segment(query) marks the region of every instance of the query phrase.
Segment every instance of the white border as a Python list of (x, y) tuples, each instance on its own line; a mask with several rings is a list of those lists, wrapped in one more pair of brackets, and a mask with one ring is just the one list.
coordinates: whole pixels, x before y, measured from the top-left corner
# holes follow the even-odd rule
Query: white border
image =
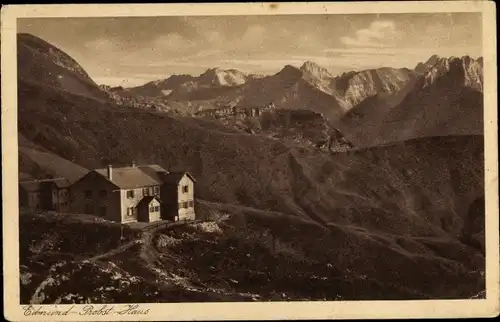
[[(247, 320), (270, 319), (391, 318), (453, 317), (487, 317), (499, 315), (499, 273), (498, 176), (497, 99), (495, 2), (483, 1), (439, 1), (433, 2), (409, 1), (405, 2), (298, 3), (248, 3), (226, 4), (146, 4), (38, 5), (12, 5), (1, 7), (1, 25), (2, 119), (2, 138), (4, 269), (4, 310), (6, 319), (15, 321), (42, 320), (112, 321), (147, 320)], [(374, 301), (306, 302), (240, 303), (197, 303), (141, 304), (141, 309), (150, 309), (150, 314), (143, 316), (98, 316), (34, 317), (24, 316), (19, 301), (19, 285), (18, 202), (17, 189), (18, 175), (17, 100), (16, 19), (30, 17), (89, 17), (132, 16), (217, 15), (327, 14), (394, 13), (412, 13), (417, 12), (483, 12), (483, 42), (485, 111), (484, 116), (485, 158), (486, 240), (487, 250), (486, 262), (487, 300)], [(45, 305), (46, 309), (65, 309), (71, 305)]]

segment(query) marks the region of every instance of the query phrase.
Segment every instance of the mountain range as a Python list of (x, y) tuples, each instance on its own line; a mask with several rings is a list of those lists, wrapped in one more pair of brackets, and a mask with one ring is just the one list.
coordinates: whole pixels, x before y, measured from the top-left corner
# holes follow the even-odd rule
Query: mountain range
[[(433, 57), (412, 69), (382, 68), (333, 76), (325, 69), (308, 61), (299, 68), (287, 66), (272, 76), (247, 75), (233, 70), (210, 69), (199, 76), (179, 75), (133, 88), (111, 88), (95, 84), (79, 64), (63, 51), (32, 35), (20, 34), (18, 38), (18, 115), (20, 178), (33, 178), (80, 175), (87, 170), (108, 164), (154, 163), (172, 171), (190, 171), (197, 180), (195, 191), (198, 210), (209, 218), (215, 214), (231, 218), (222, 224), (239, 233), (208, 242), (200, 235), (180, 242), (176, 265), (160, 255), (157, 247), (140, 256), (133, 249), (94, 263), (107, 263), (132, 275), (139, 274), (154, 289), (173, 290), (168, 279), (154, 277), (158, 272), (184, 274), (182, 278), (207, 290), (217, 289), (231, 295), (252, 291), (271, 299), (263, 285), (272, 285), (276, 292), (291, 292), (293, 299), (335, 299), (337, 295), (353, 299), (384, 299), (461, 298), (474, 296), (484, 288), (484, 214), (469, 210), (484, 194), (484, 149), (482, 133), (482, 59)], [(21, 227), (24, 270), (41, 284), (58, 257), (74, 266), (64, 277), (92, 279), (98, 267), (82, 272), (75, 249), (36, 253), (30, 245), (43, 244), (47, 236), (38, 233), (29, 225), (46, 225), (51, 239), (68, 240), (89, 227), (64, 226), (36, 216), (36, 221), (24, 220)], [(233, 126), (231, 121), (197, 115), (198, 110), (264, 107), (271, 103), (275, 106), (264, 114), (245, 118), (265, 126), (265, 133), (249, 133)], [(292, 139), (316, 137), (311, 129), (323, 135), (329, 131), (345, 136), (355, 147), (345, 152), (325, 151)], [(261, 245), (262, 241), (250, 233), (270, 230), (282, 244), (283, 253), (278, 255)], [(112, 280), (101, 276), (98, 284), (80, 292), (103, 294), (102, 286)], [(39, 285), (35, 282), (22, 289), (25, 298), (32, 298)], [(195, 244), (197, 250), (227, 252), (227, 256), (206, 256), (207, 252), (190, 252)], [(164, 112), (151, 107), (160, 102), (166, 106)], [(326, 287), (322, 277), (335, 284), (336, 288)], [(207, 267), (217, 267), (215, 272), (207, 277)], [(85, 254), (100, 251), (81, 248)], [(230, 279), (236, 281), (237, 286), (227, 286)], [(132, 300), (125, 291), (123, 301)], [(236, 261), (241, 266), (233, 267), (230, 261)], [(270, 137), (271, 132), (283, 135)]]
[[(166, 100), (181, 105), (187, 102), (192, 106), (206, 108), (216, 108), (226, 106), (265, 106), (271, 102), (278, 108), (311, 110), (320, 113), (334, 126), (340, 128), (345, 135), (358, 146), (367, 146), (420, 137), (461, 134), (482, 134), (482, 107), (483, 93), (482, 58), (474, 59), (469, 56), (444, 58), (433, 55), (425, 62), (419, 63), (414, 69), (385, 67), (333, 76), (325, 69), (315, 63), (307, 61), (299, 68), (288, 65), (275, 75), (261, 76), (248, 75), (232, 70), (210, 69), (198, 77), (184, 75), (171, 77), (127, 90), (141, 95), (158, 97), (160, 92)], [(152, 95), (143, 90), (147, 87)]]
[(249, 107), (262, 107), (272, 103), (279, 109), (309, 110), (321, 114), (329, 124), (341, 130), (346, 137), (357, 146), (368, 146), (421, 137), (445, 135), (482, 134), (483, 67), (482, 58), (476, 59), (467, 56), (446, 58), (433, 55), (427, 61), (419, 63), (414, 69), (387, 67), (347, 73), (334, 77), (324, 68), (313, 62), (307, 61), (299, 68), (288, 65), (276, 74), (267, 76), (247, 74), (233, 69), (210, 68), (199, 76), (185, 75), (175, 75), (132, 88), (105, 88), (97, 86), (79, 64), (59, 49), (32, 35), (20, 34), (18, 38), (19, 58), (28, 62), (19, 67), (19, 80), (34, 82), (42, 78), (46, 84), (75, 94), (88, 96), (101, 100), (113, 92), (114, 97), (121, 96), (131, 100), (141, 100), (149, 103), (154, 102), (165, 109), (190, 116), (203, 109), (215, 109), (228, 106)]

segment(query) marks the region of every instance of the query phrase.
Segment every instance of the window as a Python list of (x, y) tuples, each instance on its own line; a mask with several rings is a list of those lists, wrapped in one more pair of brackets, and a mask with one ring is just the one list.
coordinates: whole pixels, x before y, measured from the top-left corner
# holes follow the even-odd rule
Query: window
[(154, 212), (154, 208), (152, 205), (149, 209), (150, 212)]
[(101, 217), (105, 217), (106, 215), (106, 207), (102, 206), (102, 208), (101, 206), (99, 210), (99, 214)]
[(150, 195), (150, 191), (149, 188), (143, 188), (143, 195), (145, 196), (149, 196)]
[(182, 204), (182, 208), (187, 209), (188, 207), (188, 203), (187, 202), (183, 202)]
[(127, 193), (127, 198), (134, 198), (134, 190), (128, 190)]
[(92, 191), (90, 190), (86, 190), (85, 193), (86, 198), (92, 198)]
[(188, 202), (189, 207), (194, 207), (194, 203), (192, 200)]
[(159, 210), (159, 206), (155, 206), (154, 209), (155, 212), (158, 212)]
[(135, 215), (135, 209), (134, 207), (131, 207), (127, 208), (127, 216), (130, 217), (134, 217)]
[(160, 187), (158, 186), (154, 186), (153, 189), (153, 194), (155, 195), (159, 195), (160, 191)]
[(99, 192), (99, 196), (102, 197), (106, 197), (107, 195), (107, 191), (105, 190), (100, 190)]
[(182, 187), (182, 192), (184, 193), (188, 193), (188, 186), (186, 185)]

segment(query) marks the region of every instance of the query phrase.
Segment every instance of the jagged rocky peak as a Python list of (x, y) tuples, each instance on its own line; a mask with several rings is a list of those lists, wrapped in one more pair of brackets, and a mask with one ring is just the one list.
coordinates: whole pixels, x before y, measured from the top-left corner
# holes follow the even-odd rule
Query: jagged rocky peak
[(423, 75), (423, 82), (422, 87), (425, 88), (435, 83), (439, 79), (445, 76), (452, 78), (458, 81), (462, 81), (463, 85), (477, 90), (482, 92), (483, 84), (483, 70), (482, 57), (475, 59), (469, 56), (455, 57), (454, 56), (447, 58), (434, 55), (426, 62), (417, 64), (415, 70)]
[(311, 74), (317, 77), (322, 78), (326, 77), (331, 78), (333, 77), (327, 69), (321, 66), (314, 62), (310, 61), (307, 61), (303, 63), (303, 65), (299, 68), (302, 72)]
[(226, 86), (235, 86), (244, 84), (247, 80), (247, 75), (235, 69), (224, 70), (218, 67), (213, 68), (209, 68), (202, 74), (199, 77), (201, 81), (210, 83), (215, 85)]
[(349, 73), (336, 78), (336, 89), (338, 94), (342, 99), (346, 107), (351, 107), (363, 101), (368, 97), (383, 93), (390, 94), (399, 91), (407, 85), (414, 77), (411, 70), (406, 69), (380, 68), (378, 69), (372, 69), (354, 73)]
[(299, 68), (302, 73), (302, 78), (313, 86), (330, 95), (334, 95), (335, 83), (335, 79), (327, 69), (321, 66), (314, 62), (310, 61), (307, 61)]

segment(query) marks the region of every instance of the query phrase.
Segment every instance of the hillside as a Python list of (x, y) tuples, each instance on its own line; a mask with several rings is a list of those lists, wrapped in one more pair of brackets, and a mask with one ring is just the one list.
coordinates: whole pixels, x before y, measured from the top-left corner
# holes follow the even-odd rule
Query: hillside
[[(482, 162), (482, 138), (466, 137), (432, 139), (371, 150), (333, 156), (307, 149), (289, 148), (279, 141), (245, 134), (224, 132), (201, 122), (188, 122), (186, 118), (145, 111), (124, 109), (88, 103), (75, 96), (57, 96), (51, 92), (51, 104), (44, 103), (47, 92), (32, 94), (38, 89), (25, 86), (21, 90), (19, 100), (19, 131), (36, 144), (87, 168), (99, 167), (104, 163), (127, 163), (141, 155), (146, 163), (158, 163), (166, 168), (191, 171), (198, 178), (198, 196), (203, 199), (252, 206), (262, 209), (277, 210), (287, 213), (318, 217), (323, 221), (332, 219), (331, 209), (363, 205), (401, 211), (400, 218), (417, 214), (424, 216), (444, 201), (431, 195), (443, 195), (443, 200), (454, 200), (442, 209), (450, 212), (445, 215), (460, 223), (460, 203), (472, 202), (468, 193), (478, 193), (482, 189), (480, 173), (471, 174)], [(456, 190), (452, 182), (471, 179), (475, 178), (469, 192)], [(416, 228), (416, 218), (407, 217), (405, 224), (409, 230)], [(418, 196), (417, 204), (407, 203), (410, 195)], [(417, 208), (423, 200), (427, 205), (422, 209)], [(426, 176), (440, 182), (427, 182)], [(452, 160), (450, 149), (457, 150)], [(32, 97), (41, 98), (33, 105)], [(434, 222), (425, 229), (433, 230)], [(404, 171), (414, 171), (410, 177)]]
[[(478, 108), (476, 97), (455, 73), (455, 61), (448, 71), (430, 83), (418, 80), (407, 95), (397, 96), (401, 91), (387, 91), (374, 99), (381, 107), (387, 100), (394, 104), (381, 119), (401, 121), (392, 128), (402, 134), (407, 127), (425, 136), (369, 148), (359, 148), (343, 153), (327, 153), (315, 147), (287, 140), (307, 133), (312, 138), (326, 134), (326, 121), (341, 117), (345, 111), (336, 98), (317, 88), (304, 78), (304, 72), (289, 65), (275, 75), (249, 81), (241, 85), (220, 87), (231, 90), (222, 99), (234, 99), (239, 107), (267, 105), (272, 102), (277, 106), (275, 118), (260, 120), (264, 130), (277, 132), (279, 138), (248, 134), (219, 122), (117, 104), (57, 83), (47, 85), (27, 76), (19, 81), (18, 96), (21, 172), (32, 177), (49, 174), (58, 168), (73, 173), (107, 164), (154, 163), (172, 171), (190, 171), (196, 179), (197, 213), (211, 221), (202, 227), (194, 226), (145, 234), (130, 234), (128, 243), (121, 246), (107, 239), (97, 243), (87, 240), (86, 229), (100, 229), (111, 236), (118, 230), (110, 223), (72, 223), (72, 219), (50, 214), (26, 214), (21, 220), (23, 275), (32, 281), (24, 284), (23, 299), (37, 302), (105, 301), (111, 299), (127, 302), (154, 301), (203, 301), (301, 299), (386, 299), (462, 298), (474, 296), (484, 289), (484, 213), (480, 206), (484, 193), (484, 148), (482, 135), (470, 135), (428, 136), (439, 122), (424, 123), (428, 127), (420, 127), (407, 120), (418, 120), (421, 114), (431, 118), (433, 111), (463, 111), (462, 107)], [(74, 298), (75, 280), (90, 281), (81, 298)], [(125, 277), (131, 288), (140, 287), (143, 293), (130, 292), (127, 285), (117, 285), (116, 276)], [(328, 75), (309, 66), (308, 71), (327, 80)], [(76, 238), (83, 247), (76, 250), (67, 248)], [(356, 72), (343, 76), (355, 80)], [(74, 77), (85, 79), (77, 69)], [(315, 131), (307, 132), (312, 123)], [(381, 133), (391, 128), (381, 127)]]
[(106, 96), (78, 63), (68, 55), (56, 47), (30, 34), (17, 34), (17, 41), (18, 63), (18, 74), (19, 80), (36, 83), (37, 85), (58, 88), (79, 95), (105, 100)]
[[(472, 249), (451, 239), (442, 239), (374, 234), (358, 227), (334, 225), (324, 228), (311, 222), (263, 211), (199, 201), (197, 205), (198, 211), (206, 212), (217, 218), (203, 223), (180, 224), (145, 232), (123, 229), (124, 239), (120, 242), (120, 229), (117, 225), (82, 216), (23, 213), (20, 218), (21, 236), (21, 303), (43, 304), (92, 303), (189, 302), (329, 300), (353, 300), (450, 299), (474, 296), (484, 290), (484, 278), (483, 258)], [(95, 232), (109, 236), (103, 241)], [(85, 281), (87, 286), (81, 289), (81, 281)], [(441, 283), (432, 283), (437, 277)], [(79, 244), (77, 250), (70, 245)]]
[[(413, 141), (397, 145), (330, 155), (307, 149), (290, 148), (277, 141), (262, 137), (230, 132), (191, 118), (171, 117), (158, 113), (113, 108), (80, 102), (78, 97), (70, 97), (72, 101), (56, 100), (56, 105), (32, 104), (27, 100), (28, 95), (20, 96), (20, 132), (36, 144), (88, 168), (96, 167), (103, 163), (126, 163), (141, 156), (144, 163), (157, 163), (170, 170), (188, 170), (197, 178), (196, 194), (198, 198), (215, 202), (258, 209), (270, 215), (261, 218), (261, 224), (272, 225), (274, 218), (272, 211), (285, 215), (277, 218), (302, 218), (307, 221), (333, 230), (333, 237), (346, 236), (342, 241), (332, 241), (323, 245), (338, 245), (332, 249), (345, 249), (345, 265), (370, 268), (372, 274), (378, 275), (390, 269), (400, 271), (399, 275), (391, 276), (393, 285), (400, 285), (409, 273), (415, 281), (414, 290), (406, 295), (420, 298), (422, 293), (432, 297), (452, 296), (472, 296), (479, 286), (456, 289), (457, 279), (469, 281), (470, 285), (480, 285), (480, 277), (467, 272), (482, 270), (481, 251), (461, 243), (469, 206), (483, 191), (482, 161), (483, 157), (482, 137), (437, 138)], [(436, 252), (425, 262), (412, 260), (413, 256), (421, 256), (422, 248), (416, 245), (402, 253), (396, 250), (390, 262), (368, 257), (363, 238), (351, 244), (362, 232), (381, 242), (380, 247), (393, 253), (389, 245), (407, 237), (422, 243)], [(414, 269), (421, 273), (429, 271), (450, 279), (436, 289), (428, 291)], [(356, 297), (377, 298), (378, 294), (402, 294), (360, 289)], [(316, 234), (301, 229), (299, 244), (309, 245)], [(454, 266), (440, 268), (438, 262), (454, 255)], [(474, 256), (456, 254), (443, 249), (457, 249), (458, 245), (466, 252), (473, 252)], [(69, 132), (73, 133), (75, 146), (62, 145)], [(62, 118), (62, 113), (67, 119), (65, 126), (55, 128)], [(289, 230), (275, 227), (274, 231), (286, 234)], [(365, 264), (357, 263), (355, 258), (363, 258)], [(471, 258), (477, 258), (477, 262), (470, 264)], [(363, 250), (362, 257), (354, 256)]]

